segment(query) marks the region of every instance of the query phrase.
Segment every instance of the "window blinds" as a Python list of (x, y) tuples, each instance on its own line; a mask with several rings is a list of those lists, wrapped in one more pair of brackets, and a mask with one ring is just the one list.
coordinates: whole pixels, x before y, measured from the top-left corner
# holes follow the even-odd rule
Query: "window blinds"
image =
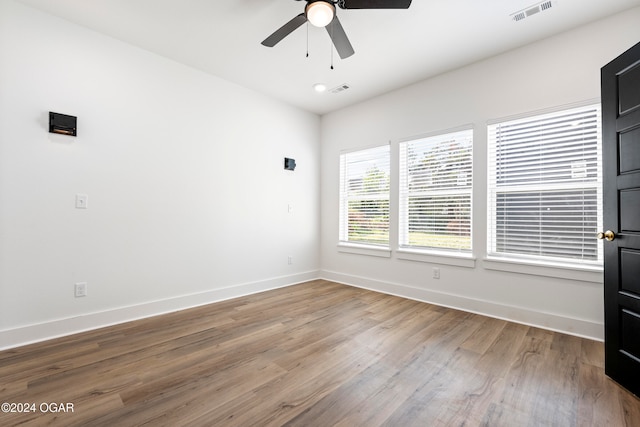
[(461, 131), (403, 142), (399, 143), (400, 157), (400, 229), (399, 238), (400, 247), (409, 248), (427, 248), (462, 251), (471, 251), (472, 157), (473, 133), (471, 128)]
[(595, 235), (602, 217), (601, 126), (600, 105), (593, 105), (488, 125), (489, 169), (488, 254), (498, 256), (514, 256), (552, 259), (556, 261), (600, 264), (602, 257)]
[(388, 145), (341, 154), (340, 159), (340, 241), (345, 242), (382, 245), (389, 245), (389, 200), (390, 178), (390, 149)]

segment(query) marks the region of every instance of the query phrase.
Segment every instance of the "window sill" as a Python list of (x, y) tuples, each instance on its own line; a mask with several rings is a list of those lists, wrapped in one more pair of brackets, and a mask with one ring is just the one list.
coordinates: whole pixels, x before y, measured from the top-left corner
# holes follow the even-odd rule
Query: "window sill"
[(464, 253), (455, 253), (444, 251), (433, 251), (415, 250), (403, 248), (396, 251), (397, 259), (421, 262), (456, 266), (470, 268), (474, 268), (476, 264), (476, 260), (472, 254)]
[(344, 253), (372, 256), (386, 258), (391, 258), (391, 251), (388, 247), (368, 245), (349, 243), (338, 243), (338, 251)]
[(592, 266), (583, 266), (563, 264), (560, 263), (554, 264), (529, 260), (510, 259), (493, 257), (488, 257), (482, 260), (484, 269), (503, 271), (526, 274), (589, 282), (598, 283), (602, 284), (604, 280), (602, 267)]

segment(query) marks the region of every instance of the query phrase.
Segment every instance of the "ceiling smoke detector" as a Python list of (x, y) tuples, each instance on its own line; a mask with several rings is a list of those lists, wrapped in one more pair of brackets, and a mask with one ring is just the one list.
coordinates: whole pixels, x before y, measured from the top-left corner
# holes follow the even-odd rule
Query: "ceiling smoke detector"
[(548, 10), (552, 8), (554, 3), (550, 0), (549, 0), (534, 5), (510, 14), (511, 19), (515, 21), (520, 21), (524, 19), (544, 11)]

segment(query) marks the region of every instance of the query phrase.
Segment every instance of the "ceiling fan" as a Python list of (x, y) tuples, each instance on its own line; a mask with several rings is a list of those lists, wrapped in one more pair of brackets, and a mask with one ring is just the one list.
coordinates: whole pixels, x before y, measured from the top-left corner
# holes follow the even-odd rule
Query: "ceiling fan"
[(342, 9), (408, 9), (412, 0), (339, 0), (335, 1), (331, 0), (304, 0), (306, 3), (304, 12), (296, 16), (277, 30), (263, 41), (262, 45), (269, 47), (273, 47), (283, 39), (307, 21), (313, 25), (319, 27), (325, 27), (340, 57), (344, 59), (354, 54), (354, 50), (336, 14), (336, 5)]

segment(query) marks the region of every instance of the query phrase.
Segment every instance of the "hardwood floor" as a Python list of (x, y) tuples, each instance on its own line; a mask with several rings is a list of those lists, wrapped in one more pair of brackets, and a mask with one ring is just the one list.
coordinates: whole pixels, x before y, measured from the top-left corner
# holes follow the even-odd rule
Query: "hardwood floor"
[[(603, 374), (603, 345), (597, 342), (324, 281), (317, 281), (0, 352), (0, 403), (35, 404), (35, 413), (0, 413), (0, 425), (179, 426), (282, 426), (640, 426), (640, 401)], [(51, 412), (42, 403), (70, 403), (74, 412)]]

